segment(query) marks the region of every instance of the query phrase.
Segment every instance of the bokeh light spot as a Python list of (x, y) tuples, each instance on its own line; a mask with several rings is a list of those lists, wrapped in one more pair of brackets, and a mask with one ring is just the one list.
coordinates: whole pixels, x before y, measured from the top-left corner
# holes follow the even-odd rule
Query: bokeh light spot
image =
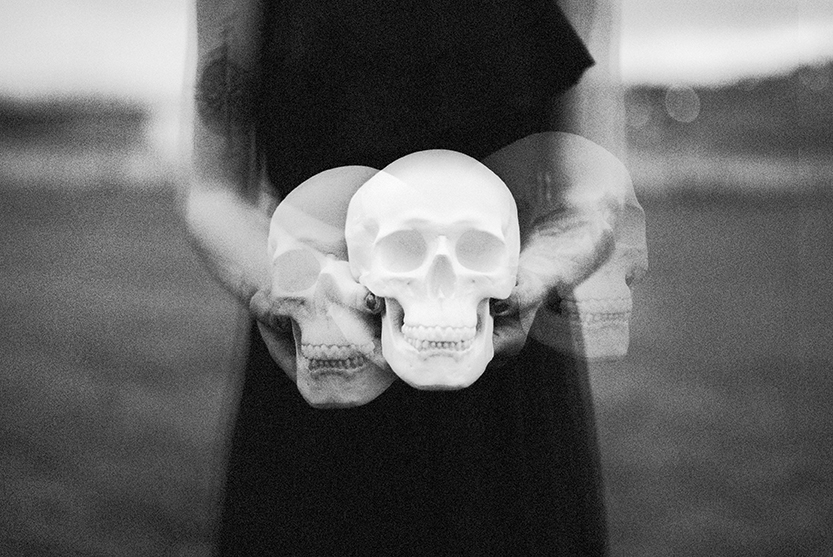
[(803, 86), (813, 91), (821, 91), (827, 87), (830, 83), (831, 77), (831, 65), (817, 65), (815, 66), (804, 66), (798, 70), (798, 79)]
[(672, 119), (682, 123), (688, 123), (692, 122), (699, 116), (700, 110), (700, 99), (695, 90), (687, 86), (675, 86), (668, 89), (665, 96), (665, 107), (667, 112)]

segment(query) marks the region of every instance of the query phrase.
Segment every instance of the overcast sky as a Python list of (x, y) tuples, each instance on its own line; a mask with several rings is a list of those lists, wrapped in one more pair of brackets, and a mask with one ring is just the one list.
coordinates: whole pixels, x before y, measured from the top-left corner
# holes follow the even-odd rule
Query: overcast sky
[[(131, 97), (152, 101), (176, 97), (183, 81), (183, 69), (187, 0), (0, 0), (0, 94), (34, 95), (95, 93)], [(787, 70), (798, 64), (833, 59), (833, 0), (623, 0), (622, 78), (629, 82), (711, 82)]]
[(812, 63), (833, 59), (833, 0), (622, 0), (623, 27), (621, 62), (623, 79), (634, 82), (712, 82), (729, 80), (749, 75), (765, 75), (789, 70), (802, 63)]

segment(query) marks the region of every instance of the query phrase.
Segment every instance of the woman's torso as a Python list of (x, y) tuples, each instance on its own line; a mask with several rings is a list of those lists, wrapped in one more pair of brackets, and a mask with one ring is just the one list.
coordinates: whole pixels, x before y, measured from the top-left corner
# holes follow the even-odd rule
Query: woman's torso
[(460, 151), (479, 159), (524, 136), (540, 131), (546, 124), (549, 100), (573, 84), (591, 61), (586, 49), (551, 0), (468, 0), (462, 3), (445, 0), (366, 0), (359, 2), (322, 0), (274, 0), (268, 4), (263, 63), (260, 141), (272, 182), (283, 193), (319, 171), (338, 166), (356, 164), (379, 168), (407, 153), (430, 148), (445, 148)]
[[(354, 410), (322, 411), (308, 407), (286, 375), (275, 365), (254, 328), (229, 463), (220, 544), (221, 554), (397, 555), (538, 554), (601, 554), (606, 543), (586, 371), (533, 342), (505, 368), (489, 369), (471, 388), (451, 393), (419, 392), (397, 382), (372, 403)], [(382, 167), (401, 156), (421, 149), (448, 148), (480, 158), (545, 126), (550, 98), (572, 85), (591, 61), (581, 42), (550, 1), (444, 0), (365, 1), (273, 0), (269, 4), (263, 60), (263, 98), (258, 139), (272, 183), (280, 196), (319, 171), (343, 165)]]

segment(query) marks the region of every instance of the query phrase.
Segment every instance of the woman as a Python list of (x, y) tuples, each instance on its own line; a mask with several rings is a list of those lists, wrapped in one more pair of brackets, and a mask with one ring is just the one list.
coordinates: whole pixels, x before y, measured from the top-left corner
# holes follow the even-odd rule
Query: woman
[[(579, 359), (561, 355), (539, 340), (526, 338), (531, 319), (557, 287), (579, 282), (611, 253), (611, 230), (578, 219), (576, 234), (588, 248), (570, 257), (581, 261), (574, 269), (558, 263), (564, 247), (546, 218), (525, 238), (517, 289), (496, 315), (496, 361), (474, 385), (459, 392), (421, 392), (397, 382), (370, 404), (347, 410), (310, 409), (281, 370), (293, 366), (292, 336), (261, 303), (271, 283), (264, 255), (271, 211), (284, 194), (317, 172), (347, 164), (380, 168), (406, 153), (432, 148), (452, 149), (480, 159), (530, 134), (549, 129), (571, 130), (619, 153), (621, 104), (606, 82), (607, 40), (591, 45), (600, 71), (573, 87), (593, 61), (570, 20), (584, 37), (609, 37), (614, 14), (607, 1), (565, 3), (562, 10), (548, 0), (415, 1), (251, 0), (197, 0), (198, 53), (194, 126), (194, 170), (187, 199), (187, 218), (193, 242), (219, 280), (261, 320), (263, 335), (253, 326), (243, 388), (230, 452), (218, 555), (500, 555), (505, 554), (604, 555), (606, 538), (599, 465), (586, 370)], [(556, 153), (542, 153), (542, 164), (557, 164)]]

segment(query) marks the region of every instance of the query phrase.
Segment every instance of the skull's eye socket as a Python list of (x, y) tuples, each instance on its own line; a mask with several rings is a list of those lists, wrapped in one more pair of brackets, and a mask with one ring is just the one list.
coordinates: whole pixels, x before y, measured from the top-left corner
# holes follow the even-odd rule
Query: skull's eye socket
[(468, 269), (481, 272), (493, 271), (499, 266), (505, 249), (503, 241), (497, 237), (487, 232), (471, 230), (464, 233), (456, 243), (456, 254), (459, 262)]
[(278, 286), (286, 292), (297, 292), (311, 288), (316, 282), (321, 270), (320, 264), (311, 251), (296, 249), (283, 253), (274, 260), (274, 266)]
[(427, 247), (421, 234), (413, 230), (403, 230), (387, 235), (378, 242), (377, 247), (381, 256), (382, 265), (389, 271), (396, 272), (407, 272), (419, 268), (426, 258)]

